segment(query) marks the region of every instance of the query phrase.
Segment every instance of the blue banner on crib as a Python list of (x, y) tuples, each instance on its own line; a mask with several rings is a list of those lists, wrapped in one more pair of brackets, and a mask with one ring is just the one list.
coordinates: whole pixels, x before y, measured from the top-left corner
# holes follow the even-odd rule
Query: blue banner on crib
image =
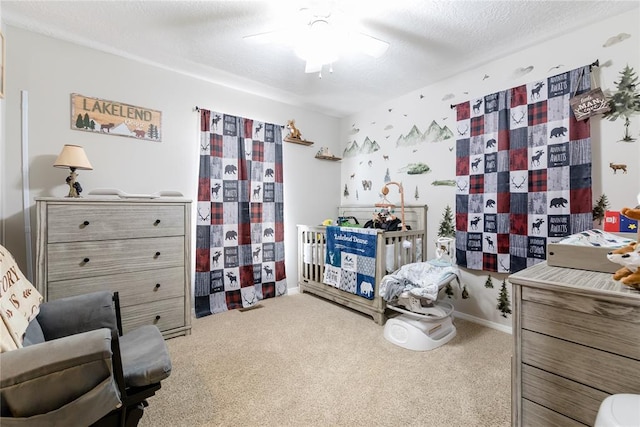
[(328, 226), (326, 230), (326, 251), (324, 283), (368, 299), (373, 299), (375, 294), (375, 275), (377, 230), (373, 229), (357, 229), (346, 227)]

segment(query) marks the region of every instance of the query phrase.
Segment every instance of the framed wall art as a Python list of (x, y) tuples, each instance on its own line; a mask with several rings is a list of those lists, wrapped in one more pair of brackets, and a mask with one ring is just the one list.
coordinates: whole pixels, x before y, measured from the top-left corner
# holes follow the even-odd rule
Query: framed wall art
[(95, 98), (73, 93), (71, 97), (71, 128), (75, 130), (118, 136), (122, 136), (144, 140), (160, 142), (162, 133), (162, 113), (159, 111), (114, 101)]

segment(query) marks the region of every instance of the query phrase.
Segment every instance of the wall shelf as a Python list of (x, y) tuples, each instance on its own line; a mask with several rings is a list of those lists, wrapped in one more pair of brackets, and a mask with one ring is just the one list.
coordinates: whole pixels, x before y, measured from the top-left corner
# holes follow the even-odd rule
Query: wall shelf
[(313, 142), (300, 139), (296, 138), (285, 137), (284, 140), (284, 141), (294, 143), (308, 146), (313, 145)]
[(338, 161), (342, 160), (341, 158), (333, 156), (317, 155), (316, 154), (315, 158), (323, 160)]

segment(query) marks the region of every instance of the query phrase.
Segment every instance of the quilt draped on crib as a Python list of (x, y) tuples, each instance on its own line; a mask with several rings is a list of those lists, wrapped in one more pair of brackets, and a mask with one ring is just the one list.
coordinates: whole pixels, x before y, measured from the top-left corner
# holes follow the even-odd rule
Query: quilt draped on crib
[(456, 144), (456, 260), (459, 265), (470, 269), (514, 273), (546, 259), (546, 244), (592, 227), (591, 153), (589, 120), (577, 121), (570, 107), (570, 99), (574, 96), (590, 90), (590, 67), (586, 66), (551, 77), (456, 105), (458, 138)]
[(356, 229), (349, 227), (328, 226), (326, 230), (326, 253), (324, 277), (323, 282), (347, 292), (361, 296), (368, 299), (373, 300), (375, 295), (375, 279), (377, 243), (377, 229)]

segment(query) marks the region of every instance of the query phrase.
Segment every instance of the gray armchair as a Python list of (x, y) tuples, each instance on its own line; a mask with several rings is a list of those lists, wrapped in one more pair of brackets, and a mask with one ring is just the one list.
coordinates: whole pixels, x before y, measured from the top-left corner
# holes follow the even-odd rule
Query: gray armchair
[(149, 399), (161, 386), (160, 382), (171, 374), (171, 362), (163, 337), (156, 326), (147, 325), (121, 336), (118, 295), (107, 292), (97, 292), (90, 294), (50, 301), (41, 305), (39, 315), (29, 324), (22, 348), (0, 354), (0, 423), (3, 427), (16, 426), (105, 426), (109, 425), (136, 426)]

